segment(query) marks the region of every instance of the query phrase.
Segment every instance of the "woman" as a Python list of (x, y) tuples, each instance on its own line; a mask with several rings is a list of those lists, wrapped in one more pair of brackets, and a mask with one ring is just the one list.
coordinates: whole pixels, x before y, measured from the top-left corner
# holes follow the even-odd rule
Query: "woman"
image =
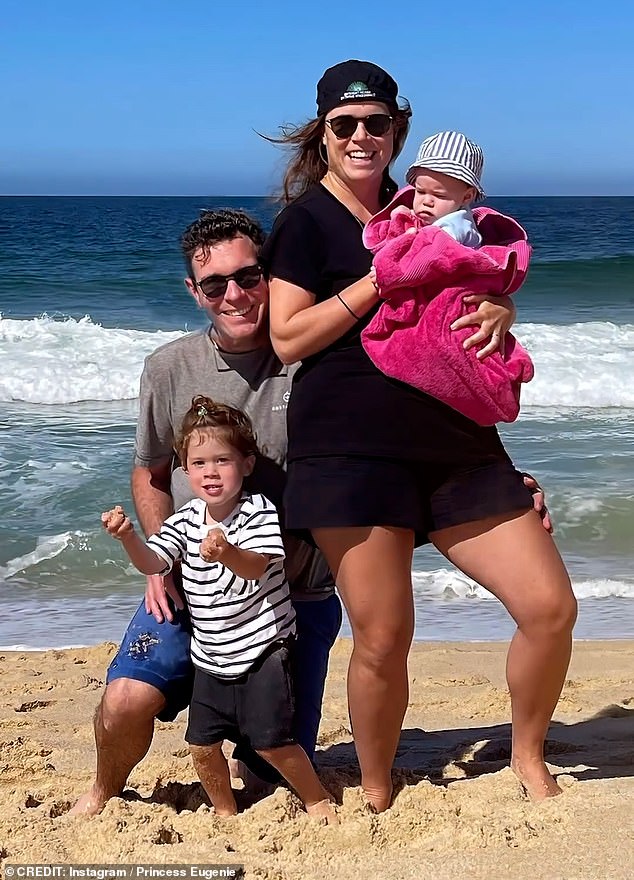
[[(561, 792), (543, 761), (544, 740), (569, 664), (576, 605), (566, 570), (494, 428), (482, 428), (440, 402), (380, 374), (363, 351), (359, 338), (379, 300), (361, 237), (363, 225), (386, 204), (396, 188), (388, 173), (406, 138), (410, 109), (397, 106), (398, 85), (384, 70), (368, 62), (347, 61), (328, 69), (317, 86), (318, 117), (281, 139), (296, 148), (285, 177), (286, 207), (278, 217), (263, 254), (270, 273), (270, 315), (273, 346), (284, 363), (301, 360), (288, 410), (289, 460), (286, 514), (289, 528), (310, 530), (333, 571), (351, 622), (354, 642), (348, 677), (350, 715), (366, 799), (378, 811), (388, 808), (392, 797), (391, 769), (408, 700), (407, 657), (413, 634), (412, 557), (415, 544), (430, 540), (454, 565), (498, 596), (518, 625), (508, 653), (507, 674), (512, 703), (513, 747), (511, 766), (531, 796), (537, 799)], [(478, 297), (479, 310), (461, 323), (481, 325), (468, 344), (486, 343), (486, 352), (497, 350), (513, 320), (513, 306)]]

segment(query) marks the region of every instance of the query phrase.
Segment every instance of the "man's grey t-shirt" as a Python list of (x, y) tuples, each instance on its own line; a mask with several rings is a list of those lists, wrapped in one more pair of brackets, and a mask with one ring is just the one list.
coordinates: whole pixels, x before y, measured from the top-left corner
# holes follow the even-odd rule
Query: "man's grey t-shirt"
[[(146, 467), (156, 465), (174, 456), (174, 444), (184, 417), (195, 395), (202, 394), (240, 409), (252, 419), (261, 454), (252, 475), (245, 486), (249, 491), (262, 493), (272, 500), (281, 511), (287, 443), (286, 430), (286, 413), (295, 366), (289, 367), (281, 363), (270, 346), (243, 353), (220, 352), (206, 330), (190, 334), (161, 347), (147, 357), (141, 378), (140, 409), (136, 435), (134, 465)], [(326, 598), (333, 593), (333, 579), (321, 554), (305, 542), (285, 534), (286, 570), (293, 598), (297, 600)], [(188, 479), (180, 467), (175, 467), (172, 473), (171, 490), (175, 510), (193, 498)]]

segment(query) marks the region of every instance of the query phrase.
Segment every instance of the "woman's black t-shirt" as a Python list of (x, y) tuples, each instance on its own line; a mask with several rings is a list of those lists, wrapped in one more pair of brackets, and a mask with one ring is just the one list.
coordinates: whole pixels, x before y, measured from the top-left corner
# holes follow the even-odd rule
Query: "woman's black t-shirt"
[[(495, 428), (480, 426), (434, 398), (383, 375), (367, 356), (361, 344), (360, 334), (376, 310), (371, 310), (351, 330), (322, 351), (305, 359), (295, 376), (288, 411), (288, 460), (327, 455), (346, 455), (399, 458), (466, 468), (474, 467), (507, 456)], [(367, 274), (371, 265), (371, 256), (362, 243), (362, 227), (356, 217), (323, 186), (316, 185), (279, 213), (263, 251), (262, 261), (270, 275), (293, 284), (313, 294), (317, 302), (330, 298)]]

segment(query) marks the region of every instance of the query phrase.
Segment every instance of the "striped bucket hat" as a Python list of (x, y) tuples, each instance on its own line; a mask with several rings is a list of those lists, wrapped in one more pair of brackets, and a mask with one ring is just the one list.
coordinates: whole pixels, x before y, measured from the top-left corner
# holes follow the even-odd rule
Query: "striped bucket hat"
[(413, 185), (417, 169), (427, 169), (439, 172), (462, 181), (468, 185), (475, 187), (481, 199), (485, 196), (480, 180), (483, 171), (484, 159), (482, 148), (460, 132), (450, 131), (443, 131), (427, 138), (421, 143), (415, 162), (409, 167), (406, 176), (407, 183)]

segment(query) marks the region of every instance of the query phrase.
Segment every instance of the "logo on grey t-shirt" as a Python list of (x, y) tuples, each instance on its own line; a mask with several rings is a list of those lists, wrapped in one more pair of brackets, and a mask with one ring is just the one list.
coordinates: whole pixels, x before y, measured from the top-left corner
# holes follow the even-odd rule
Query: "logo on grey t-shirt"
[(273, 405), (271, 409), (272, 412), (277, 412), (282, 411), (287, 409), (287, 405), (290, 398), (290, 393), (291, 393), (288, 389), (283, 395), (282, 399), (284, 403), (276, 405)]

